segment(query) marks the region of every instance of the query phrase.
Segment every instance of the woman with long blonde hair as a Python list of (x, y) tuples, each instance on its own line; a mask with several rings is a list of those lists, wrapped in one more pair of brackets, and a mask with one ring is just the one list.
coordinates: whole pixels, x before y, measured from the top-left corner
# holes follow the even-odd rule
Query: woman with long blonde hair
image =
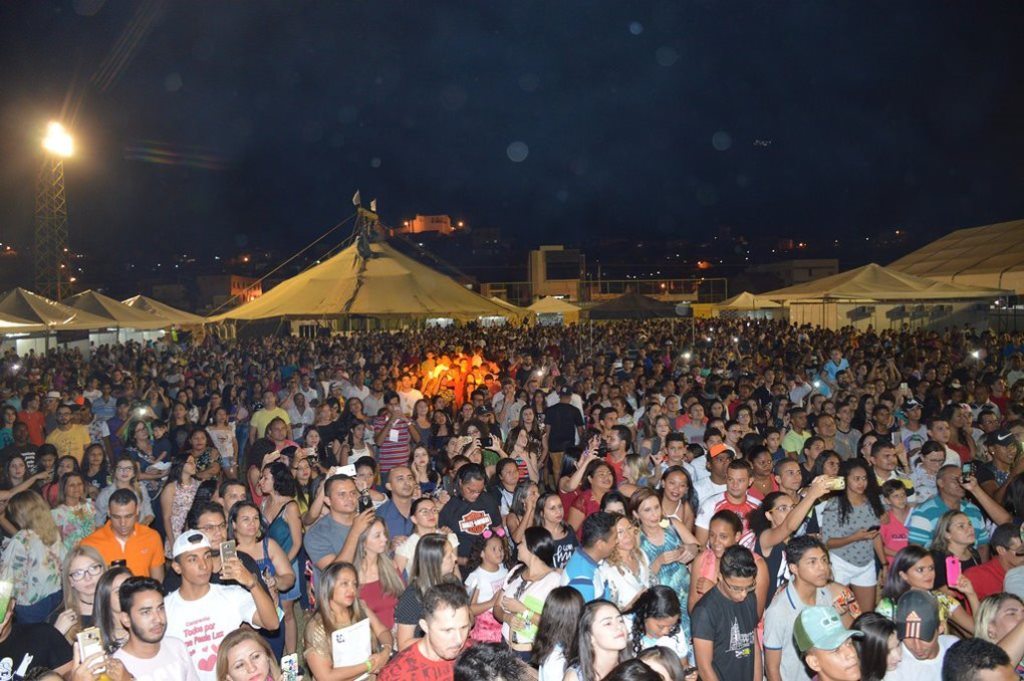
[(50, 507), (40, 494), (29, 489), (14, 495), (8, 502), (7, 515), (18, 529), (5, 546), (0, 563), (12, 579), (16, 614), (21, 624), (44, 622), (49, 613), (60, 605), (61, 573), (65, 550), (61, 535), (53, 520)]
[(239, 628), (228, 634), (220, 644), (217, 655), (216, 676), (217, 681), (248, 681), (253, 678), (262, 681), (281, 681), (282, 675), (276, 659), (270, 647), (264, 638), (254, 630)]
[(359, 598), (369, 609), (375, 613), (385, 627), (390, 630), (394, 624), (394, 611), (399, 597), (405, 589), (405, 584), (400, 576), (393, 560), (388, 555), (389, 538), (385, 522), (378, 516), (358, 538), (357, 542), (354, 562), (358, 570), (359, 584)]
[[(367, 674), (375, 674), (381, 670), (390, 658), (393, 646), (393, 639), (390, 631), (384, 627), (372, 610), (368, 610), (358, 597), (359, 581), (357, 570), (351, 563), (342, 562), (330, 565), (322, 574), (316, 585), (317, 610), (306, 626), (303, 653), (309, 669), (315, 679), (330, 679), (334, 681), (351, 681)], [(363, 662), (335, 669), (333, 663), (331, 634), (336, 631), (360, 622), (368, 618), (370, 622), (371, 634), (377, 645), (371, 642), (370, 656)]]
[(95, 621), (94, 605), (98, 581), (107, 567), (105, 561), (95, 548), (78, 545), (68, 552), (63, 563), (62, 578), (64, 609), (57, 617), (53, 625), (70, 642), (74, 642), (76, 634), (83, 629), (94, 625)]

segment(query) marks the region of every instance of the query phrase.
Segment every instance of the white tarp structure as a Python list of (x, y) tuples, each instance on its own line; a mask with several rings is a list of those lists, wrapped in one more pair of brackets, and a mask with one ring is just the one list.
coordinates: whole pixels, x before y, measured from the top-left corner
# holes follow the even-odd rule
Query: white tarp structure
[(872, 263), (859, 268), (786, 288), (759, 294), (758, 297), (788, 306), (790, 322), (809, 324), (834, 329), (851, 326), (861, 329), (871, 326), (875, 328), (899, 328), (905, 325), (930, 328), (968, 324), (980, 326), (987, 324), (987, 306), (1006, 291), (947, 283), (915, 276)]
[(1008, 290), (1024, 296), (1024, 219), (996, 224), (957, 230), (893, 262), (889, 267), (901, 272), (942, 282)]

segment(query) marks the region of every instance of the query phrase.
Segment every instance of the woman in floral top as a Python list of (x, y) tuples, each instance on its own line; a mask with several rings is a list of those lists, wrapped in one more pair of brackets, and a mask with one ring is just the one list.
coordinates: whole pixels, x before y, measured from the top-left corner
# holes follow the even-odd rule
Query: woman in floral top
[(29, 490), (18, 493), (9, 500), (7, 512), (14, 524), (21, 529), (8, 541), (0, 558), (6, 576), (12, 580), (16, 615), (20, 624), (45, 622), (46, 616), (61, 604), (61, 570), (65, 551), (61, 536), (51, 517), (49, 506), (37, 492)]
[(175, 540), (184, 529), (187, 516), (199, 486), (199, 481), (195, 478), (196, 466), (195, 458), (189, 454), (184, 460), (176, 462), (172, 467), (168, 476), (169, 480), (160, 496), (160, 501), (165, 532), (165, 553), (169, 559), (171, 556), (171, 549)]
[(52, 510), (51, 515), (63, 539), (65, 550), (70, 551), (82, 540), (96, 529), (97, 516), (95, 507), (86, 494), (85, 478), (79, 473), (68, 473), (61, 476), (59, 482), (58, 505)]

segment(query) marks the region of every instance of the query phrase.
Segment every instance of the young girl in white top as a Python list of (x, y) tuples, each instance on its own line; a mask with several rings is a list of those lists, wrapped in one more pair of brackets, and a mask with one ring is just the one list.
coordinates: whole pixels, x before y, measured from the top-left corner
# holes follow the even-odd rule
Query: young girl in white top
[(475, 618), (474, 626), (470, 633), (470, 637), (473, 641), (494, 643), (501, 642), (501, 624), (495, 619), (492, 611), (497, 602), (508, 573), (506, 562), (509, 554), (506, 533), (502, 526), (483, 531), (483, 535), (475, 540), (467, 566), (471, 571), (464, 582), (470, 595), (471, 604), (470, 609)]

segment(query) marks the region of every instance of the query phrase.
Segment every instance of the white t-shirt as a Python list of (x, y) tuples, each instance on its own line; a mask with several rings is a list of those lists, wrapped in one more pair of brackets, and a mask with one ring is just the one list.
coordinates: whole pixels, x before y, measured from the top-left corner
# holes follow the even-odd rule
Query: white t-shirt
[(139, 658), (129, 654), (122, 649), (116, 651), (112, 657), (121, 661), (129, 673), (138, 681), (199, 681), (198, 677), (185, 645), (181, 640), (166, 635), (162, 640), (160, 650), (157, 655), (150, 659)]
[[(395, 551), (395, 557), (404, 557), (408, 561), (406, 569), (410, 568), (415, 554), (415, 550), (421, 537), (413, 532)], [(457, 550), (459, 545), (459, 541), (455, 533), (447, 533), (447, 537), (453, 548)]]
[(178, 590), (168, 595), (165, 600), (167, 623), (166, 635), (181, 639), (184, 643), (195, 667), (199, 681), (217, 681), (215, 672), (218, 648), (224, 637), (245, 622), (252, 625), (256, 612), (256, 606), (251, 594), (241, 587), (211, 584), (209, 593), (197, 600), (185, 601)]
[(413, 416), (413, 409), (417, 401), (423, 399), (423, 393), (413, 387), (408, 392), (396, 391), (400, 398), (400, 405), (403, 413), (407, 418)]
[(494, 594), (502, 588), (508, 573), (508, 569), (501, 565), (496, 572), (487, 572), (481, 565), (466, 577), (465, 582), (466, 590), (471, 596), (475, 588), (477, 591), (476, 603), (480, 603), (485, 602), (493, 598)]
[(563, 681), (566, 662), (564, 650), (560, 644), (556, 644), (550, 653), (540, 665), (539, 672), (538, 681)]
[(702, 504), (707, 500), (719, 494), (723, 494), (726, 490), (726, 484), (715, 484), (710, 477), (708, 477), (694, 482), (694, 489), (697, 494), (698, 501)]
[(898, 667), (886, 675), (886, 681), (919, 681), (923, 679), (933, 679), (940, 678), (944, 657), (949, 648), (960, 639), (950, 635), (940, 635), (938, 639), (939, 653), (936, 657), (930, 660), (918, 660), (901, 642), (903, 657)]

